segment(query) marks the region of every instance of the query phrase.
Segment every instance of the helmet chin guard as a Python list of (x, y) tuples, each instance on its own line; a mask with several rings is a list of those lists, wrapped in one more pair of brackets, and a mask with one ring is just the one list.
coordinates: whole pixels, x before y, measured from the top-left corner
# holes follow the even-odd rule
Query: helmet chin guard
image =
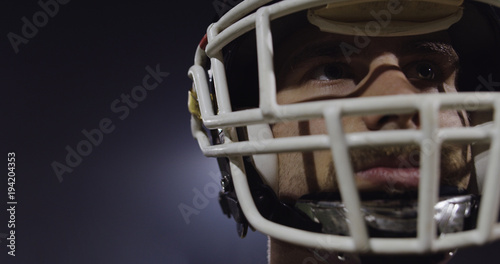
[[(208, 44), (204, 48), (198, 47), (194, 64), (188, 72), (194, 83), (190, 104), (192, 132), (205, 156), (220, 158), (225, 171), (221, 199), (225, 213), (234, 217), (243, 229), (248, 225), (276, 239), (310, 248), (356, 253), (395, 254), (417, 254), (449, 250), (461, 247), (480, 245), (500, 238), (500, 225), (497, 218), (500, 206), (500, 120), (500, 93), (494, 91), (386, 96), (324, 100), (283, 105), (277, 104), (274, 65), (272, 21), (299, 12), (308, 11), (311, 23), (330, 29), (347, 22), (330, 23), (327, 9), (348, 2), (359, 7), (371, 3), (389, 3), (395, 1), (329, 1), (325, 0), (295, 1), (285, 0), (271, 4), (267, 1), (243, 1), (207, 29)], [(349, 150), (353, 148), (412, 144), (426, 150), (420, 153), (420, 175), (417, 197), (411, 204), (412, 210), (407, 210), (414, 233), (408, 236), (373, 236), (372, 225), (388, 227), (401, 221), (400, 216), (384, 216), (386, 221), (381, 221), (384, 210), (388, 208), (392, 213), (402, 211), (401, 207), (394, 206), (395, 201), (365, 201), (357, 190), (352, 166), (335, 166), (341, 202), (316, 200), (298, 202), (297, 209), (278, 200), (278, 153), (326, 150), (331, 152), (335, 164), (351, 164)], [(258, 106), (240, 110), (232, 103), (230, 93), (242, 87), (229, 87), (223, 51), (227, 45), (246, 34), (255, 34), (258, 65)], [(441, 146), (448, 143), (474, 145), (489, 145), (486, 151), (479, 151), (474, 154), (476, 180), (481, 202), (478, 206), (476, 196), (468, 194), (455, 194), (450, 197), (440, 197), (440, 164)], [(421, 128), (416, 130), (393, 130), (347, 133), (343, 130), (342, 119), (347, 116), (404, 113), (419, 114)], [(327, 134), (280, 138), (274, 138), (270, 127), (275, 123), (300, 120), (325, 119)], [(491, 120), (475, 126), (447, 128), (439, 125), (438, 113), (448, 110), (493, 113)], [(452, 11), (425, 21), (426, 25), (437, 23), (441, 29), (447, 28), (462, 17), (461, 1), (447, 0), (430, 0), (426, 1), (399, 1), (449, 6)], [(423, 34), (417, 25), (398, 27), (399, 35)], [(324, 224), (329, 221), (342, 225), (342, 233), (330, 230), (336, 224)], [(468, 228), (462, 223), (477, 215), (477, 221)], [(500, 1), (489, 0), (481, 2), (500, 6)], [(341, 213), (342, 217), (332, 217)]]

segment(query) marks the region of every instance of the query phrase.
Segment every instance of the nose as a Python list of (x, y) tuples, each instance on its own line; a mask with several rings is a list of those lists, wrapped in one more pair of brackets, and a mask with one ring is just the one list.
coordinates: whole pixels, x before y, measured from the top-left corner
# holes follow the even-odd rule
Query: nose
[(378, 115), (371, 115), (363, 117), (363, 121), (368, 129), (373, 131), (377, 130), (390, 129), (417, 129), (419, 126), (419, 117), (417, 113), (412, 113), (408, 114), (400, 114)]
[[(396, 57), (390, 56), (376, 60), (375, 59), (370, 68), (370, 72), (363, 81), (364, 88), (363, 97), (372, 96), (397, 95), (409, 95), (418, 93), (419, 91), (407, 78), (398, 65)], [(419, 127), (419, 117), (417, 112), (413, 113), (401, 113), (374, 115), (363, 116), (362, 119), (369, 131), (370, 130), (397, 129), (415, 129)]]

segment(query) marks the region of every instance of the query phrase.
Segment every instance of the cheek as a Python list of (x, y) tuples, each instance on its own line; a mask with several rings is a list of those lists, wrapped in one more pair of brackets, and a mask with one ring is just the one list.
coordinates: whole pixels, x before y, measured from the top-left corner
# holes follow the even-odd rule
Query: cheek
[(346, 133), (368, 131), (368, 130), (361, 117), (355, 116), (349, 116), (343, 118), (342, 122), (345, 134)]
[(459, 112), (451, 110), (446, 110), (448, 111), (442, 111), (439, 115), (439, 126), (442, 127), (461, 127), (466, 126), (468, 125), (468, 121), (465, 113), (463, 112)]
[(313, 154), (315, 163), (316, 179), (315, 179), (317, 183), (315, 191), (326, 192), (332, 191), (336, 191), (337, 187), (336, 178), (334, 170), (335, 169), (333, 164), (332, 155), (330, 151), (315, 151)]
[[(332, 168), (332, 157), (330, 151), (326, 150), (324, 151), (318, 151), (302, 153), (281, 153), (278, 155), (279, 167), (279, 197), (283, 200), (288, 200), (292, 201), (297, 199), (301, 196), (308, 193), (322, 191), (331, 191), (335, 189), (335, 182), (331, 174)], [(273, 126), (273, 134), (275, 138), (296, 136), (326, 134), (326, 128), (324, 120), (318, 119), (305, 122), (292, 122), (280, 123)]]
[(327, 134), (326, 124), (325, 123), (323, 119), (317, 119), (309, 121), (309, 131), (311, 135), (314, 135)]
[[(308, 192), (307, 187), (307, 181), (305, 176), (306, 168), (304, 165), (304, 159), (300, 153), (295, 152), (293, 153), (282, 153), (278, 154), (278, 180), (279, 188), (278, 195), (282, 201), (293, 201), (297, 199), (302, 195)], [(272, 126), (272, 130), (274, 138), (293, 137), (301, 135), (301, 126), (299, 122), (293, 121), (295, 122), (290, 122), (278, 123)]]
[(304, 165), (303, 156), (299, 153), (282, 153), (278, 155), (279, 167), (278, 178), (279, 190), (278, 195), (282, 201), (293, 201), (297, 199), (304, 194), (308, 193), (308, 182), (306, 176), (306, 169)]
[(298, 122), (287, 122), (283, 123), (278, 123), (272, 126), (272, 130), (274, 138), (289, 137), (298, 136), (299, 134), (299, 127)]

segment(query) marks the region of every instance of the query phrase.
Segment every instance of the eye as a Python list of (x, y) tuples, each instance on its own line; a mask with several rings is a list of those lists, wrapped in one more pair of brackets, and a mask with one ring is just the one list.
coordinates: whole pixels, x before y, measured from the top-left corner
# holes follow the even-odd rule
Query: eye
[(322, 81), (326, 81), (337, 80), (342, 79), (346, 77), (346, 72), (344, 67), (340, 64), (327, 64), (319, 67), (315, 70), (314, 70), (312, 74), (311, 79)]
[(432, 65), (428, 63), (421, 63), (416, 65), (416, 71), (417, 73), (419, 78), (428, 80), (432, 80), (435, 79), (435, 70), (434, 70)]
[(406, 73), (408, 79), (418, 80), (425, 81), (432, 81), (437, 80), (440, 75), (440, 71), (438, 67), (434, 64), (429, 62), (415, 62), (406, 67), (405, 71), (405, 75)]

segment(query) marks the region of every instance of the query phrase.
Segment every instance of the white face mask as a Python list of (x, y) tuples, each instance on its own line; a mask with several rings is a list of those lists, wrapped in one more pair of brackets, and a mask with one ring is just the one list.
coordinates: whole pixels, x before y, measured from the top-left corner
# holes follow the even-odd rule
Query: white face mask
[[(444, 93), (333, 99), (281, 104), (277, 100), (278, 90), (274, 65), (275, 51), (271, 21), (301, 11), (307, 11), (309, 23), (318, 26), (322, 31), (367, 37), (412, 36), (446, 29), (467, 15), (460, 1), (330, 1), (323, 0), (298, 1), (284, 1), (264, 6), (272, 1), (245, 1), (234, 8), (208, 29), (206, 46), (198, 48), (195, 63), (188, 72), (194, 83), (194, 96), (191, 102), (193, 135), (198, 141), (205, 156), (222, 158), (227, 161), (230, 172), (230, 194), (237, 197), (237, 205), (252, 227), (276, 239), (306, 247), (355, 253), (366, 252), (378, 254), (434, 252), (487, 243), (500, 238), (500, 225), (497, 220), (500, 198), (498, 190), (500, 165), (493, 157), (500, 157), (500, 93)], [(270, 220), (269, 215), (262, 215), (255, 201), (255, 188), (249, 184), (249, 176), (245, 166), (252, 165), (259, 174), (263, 183), (277, 194), (282, 191), (279, 182), (279, 155), (285, 152), (331, 151), (334, 163), (345, 165), (335, 167), (342, 202), (327, 200), (298, 200), (296, 207), (310, 217), (310, 221), (323, 224), (322, 232), (312, 232)], [(363, 202), (360, 198), (349, 156), (349, 149), (389, 145), (416, 145), (431, 154), (419, 156), (419, 172), (418, 197), (403, 206), (401, 201), (378, 199)], [(439, 190), (441, 145), (444, 141), (476, 146), (486, 144), (489, 148), (475, 152), (477, 188), (482, 195), (477, 228), (465, 232), (462, 224), (474, 211), (475, 197), (456, 193), (451, 197), (439, 197)], [(259, 105), (248, 109), (233, 109), (230, 93), (246, 86), (228, 87), (228, 78), (222, 48), (249, 32), (255, 35), (258, 70)], [(344, 117), (393, 114), (418, 113), (421, 127), (412, 131), (403, 129), (378, 132), (347, 133), (342, 129)], [(440, 126), (439, 113), (450, 109), (454, 111), (472, 111), (483, 110), (492, 114), (492, 118), (478, 126), (445, 128)], [(326, 129), (324, 134), (275, 138), (271, 127), (277, 123), (314, 120), (323, 119)], [(370, 234), (371, 227), (386, 231), (411, 231), (411, 238), (375, 237)], [(355, 10), (374, 10), (359, 13), (360, 23), (354, 23), (342, 15)], [(221, 132), (221, 140), (216, 143), (210, 140), (210, 131)], [(380, 9), (365, 9), (371, 5), (381, 5)], [(500, 6), (500, 2), (491, 0), (486, 2)], [(251, 162), (242, 160), (251, 156)], [(417, 22), (407, 22), (408, 17)], [(416, 8), (426, 9), (419, 13)]]

